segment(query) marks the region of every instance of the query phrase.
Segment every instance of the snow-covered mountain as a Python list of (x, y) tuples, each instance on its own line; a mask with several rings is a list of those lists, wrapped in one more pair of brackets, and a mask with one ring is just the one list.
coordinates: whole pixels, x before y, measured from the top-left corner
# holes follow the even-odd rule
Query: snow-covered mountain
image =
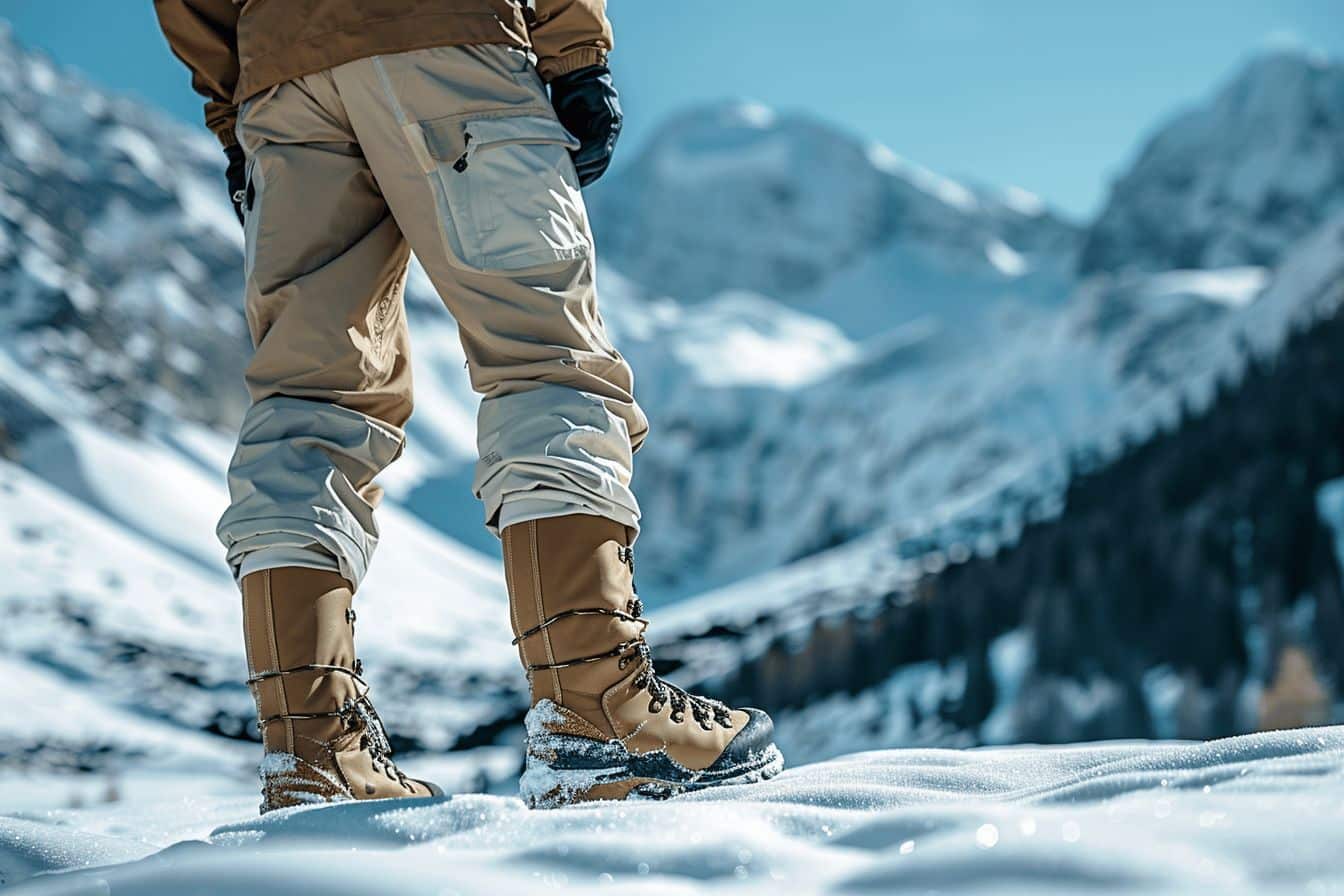
[(1088, 234), (1079, 264), (1083, 272), (1273, 266), (1285, 250), (1344, 206), (1344, 151), (1340, 150), (1344, 123), (1344, 66), (1298, 52), (1281, 52), (1255, 59), (1211, 100), (1173, 118), (1146, 143), (1133, 166), (1115, 182), (1109, 201)]
[[(807, 296), (835, 275), (894, 244), (919, 245), (953, 260), (964, 271), (993, 271), (1016, 276), (1036, 253), (1060, 252), (1076, 240), (1077, 231), (1024, 191), (978, 192), (903, 159), (883, 145), (868, 143), (810, 117), (776, 115), (771, 109), (753, 103), (731, 103), (688, 111), (668, 121), (634, 160), (595, 185), (590, 201), (605, 262), (658, 295), (693, 303), (727, 290), (750, 290), (783, 299)], [(834, 318), (827, 307), (818, 316)]]
[[(1338, 149), (1344, 136), (1344, 67), (1304, 56), (1274, 55), (1253, 61), (1207, 103), (1158, 130), (1097, 221), (1080, 232), (1017, 191), (972, 190), (823, 126), (740, 105), (689, 114), (595, 196), (604, 259), (638, 285), (639, 303), (620, 303), (610, 315), (650, 397), (654, 431), (635, 474), (646, 513), (645, 578), (669, 594), (688, 594), (777, 566), (885, 525), (912, 530), (1007, 487), (1047, 492), (1063, 483), (1069, 453), (1172, 414), (1181, 392), (1240, 354), (1221, 334), (1239, 328), (1283, 258), (1340, 211), (1344, 182)], [(1144, 245), (1258, 245), (1256, 251), (1151, 254)], [(795, 351), (779, 345), (758, 322), (770, 318), (805, 336)], [(627, 306), (670, 309), (663, 318), (643, 314), (627, 325)], [(674, 283), (700, 302), (659, 302)], [(1182, 171), (1190, 192), (1169, 189), (1171, 171)], [(1135, 263), (1101, 264), (1099, 246)], [(774, 295), (759, 284), (788, 280)], [(701, 330), (685, 324), (703, 316), (711, 322)], [(835, 233), (846, 249), (828, 250)]]
[[(1319, 295), (1313, 285), (1343, 273), (1337, 257), (1339, 177), (1321, 147), (1344, 134), (1337, 101), (1341, 67), (1289, 56), (1255, 62), (1216, 100), (1161, 131), (1112, 201), (1091, 228), (1060, 219), (1029, 193), (956, 183), (823, 123), (735, 102), (686, 112), (592, 192), (605, 318), (634, 368), (655, 431), (636, 466), (646, 526), (640, 545), (641, 588), (654, 604), (724, 586), (673, 611), (653, 634), (696, 632), (724, 613), (794, 601), (800, 630), (838, 582), (860, 598), (865, 572), (885, 567), (892, 542), (1028, 496), (1058, 497), (1073, 451), (1149, 431), (1243, 360), (1247, 344), (1269, 346)], [(224, 500), (222, 467), (245, 400), (240, 376), (247, 338), (237, 299), (240, 238), (221, 183), (222, 156), (209, 137), (62, 72), (0, 31), (0, 445), (5, 564), (20, 573), (0, 582), (1, 646), (10, 677), (96, 713), (44, 713), (0, 737), (4, 751), (34, 765), (98, 767), (175, 727), (238, 737), (250, 713), (234, 631), (237, 599), (210, 533)], [(509, 719), (520, 694), (493, 545), (469, 491), (475, 409), (454, 327), (418, 270), (408, 288), (418, 401), (407, 454), (388, 475), (387, 535), (362, 600), (360, 641), (391, 726), (415, 746), (440, 747)], [(1212, 188), (1191, 187), (1191, 205), (1150, 214), (1168, 165), (1196, 172), (1205, 145), (1224, 160), (1209, 182), (1238, 196), (1296, 196), (1293, 216), (1207, 214)], [(1194, 233), (1255, 235), (1256, 251), (1173, 256), (1145, 249), (1162, 226), (1175, 243)], [(182, 747), (193, 762), (224, 741), (204, 735)], [(1271, 112), (1279, 140), (1259, 152)], [(1100, 245), (1116, 247), (1116, 263), (1094, 260)]]

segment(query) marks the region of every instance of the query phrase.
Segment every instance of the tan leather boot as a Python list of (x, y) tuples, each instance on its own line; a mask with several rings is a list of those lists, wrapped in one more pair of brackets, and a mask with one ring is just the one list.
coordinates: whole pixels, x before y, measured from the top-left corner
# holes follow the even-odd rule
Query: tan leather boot
[(391, 747), (361, 675), (362, 665), (354, 655), (352, 589), (337, 573), (289, 566), (248, 574), (242, 581), (244, 627), (250, 686), (256, 701), (265, 754), (260, 768), (263, 788), (262, 814), (283, 807), (340, 801), (441, 795), (436, 785), (406, 777), (391, 760)]
[(593, 515), (573, 515), (519, 523), (503, 530), (503, 543), (513, 628), (530, 684), (532, 707), (527, 717), (526, 765), (520, 788), (525, 801), (533, 807), (552, 807), (593, 799), (660, 798), (717, 785), (763, 780), (781, 771), (784, 762), (774, 743), (770, 717), (757, 709), (733, 710), (716, 701), (690, 694), (657, 678), (643, 633), (647, 626), (633, 583), (634, 564), (629, 531), (621, 524)]

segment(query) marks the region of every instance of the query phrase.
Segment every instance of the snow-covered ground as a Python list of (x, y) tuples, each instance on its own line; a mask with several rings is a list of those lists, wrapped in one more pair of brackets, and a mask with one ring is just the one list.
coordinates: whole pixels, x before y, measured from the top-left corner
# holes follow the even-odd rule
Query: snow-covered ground
[(1251, 735), (1207, 744), (1159, 743), (872, 752), (790, 770), (770, 782), (686, 796), (667, 803), (605, 803), (558, 811), (529, 811), (514, 797), (463, 794), (426, 803), (365, 803), (287, 810), (257, 820), (249, 798), (181, 782), (148, 795), (126, 788), (129, 801), (95, 808), (0, 814), (0, 885), (18, 883), (13, 894), (317, 893), (352, 896), (494, 892), (586, 891), (610, 887), (626, 893), (775, 892), (1048, 893), (1115, 892), (1323, 893), (1344, 891), (1340, 831), (1344, 826), (1344, 727)]

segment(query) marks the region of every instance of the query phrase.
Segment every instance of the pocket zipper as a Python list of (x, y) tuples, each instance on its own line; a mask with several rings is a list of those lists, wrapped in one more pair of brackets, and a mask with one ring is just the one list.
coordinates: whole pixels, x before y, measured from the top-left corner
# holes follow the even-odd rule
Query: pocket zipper
[[(454, 171), (460, 174), (467, 171), (474, 147), (472, 147), (473, 135), (469, 132), (464, 132), (464, 143), (466, 149), (451, 166)], [(495, 146), (516, 143), (536, 143), (559, 142), (550, 140), (511, 139), (485, 144), (489, 146)]]
[(465, 172), (469, 166), (470, 144), (473, 138), (469, 132), (464, 133), (464, 144), (468, 147), (452, 166), (454, 170), (459, 173)]

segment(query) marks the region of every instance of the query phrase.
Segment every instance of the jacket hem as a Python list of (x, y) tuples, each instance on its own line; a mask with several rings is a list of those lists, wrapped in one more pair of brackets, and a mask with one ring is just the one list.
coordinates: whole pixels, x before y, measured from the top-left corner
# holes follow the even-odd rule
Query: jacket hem
[[(243, 74), (235, 90), (234, 103), (239, 104), (269, 87), (364, 58), (438, 47), (484, 44), (500, 44), (525, 48), (529, 46), (522, 32), (517, 32), (493, 13), (472, 13), (454, 12), (395, 18), (362, 23), (303, 39), (266, 55), (245, 59), (242, 64)], [(358, 37), (358, 41), (340, 50), (333, 50), (332, 43), (342, 36)]]

